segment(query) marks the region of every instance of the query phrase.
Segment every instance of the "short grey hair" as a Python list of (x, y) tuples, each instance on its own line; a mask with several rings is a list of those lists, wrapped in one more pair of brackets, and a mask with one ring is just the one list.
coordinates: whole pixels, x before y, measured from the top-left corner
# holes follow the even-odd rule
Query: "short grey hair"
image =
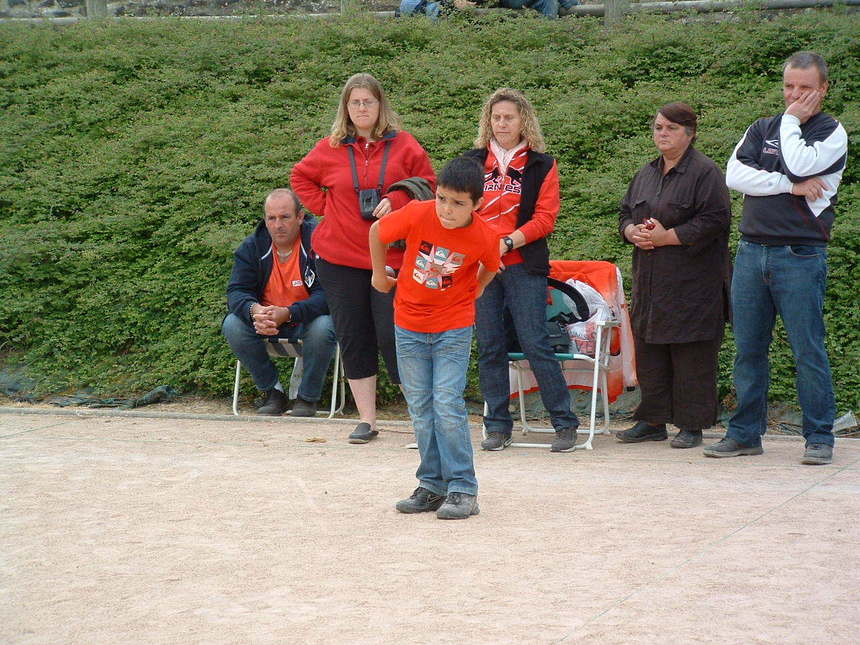
[(804, 69), (808, 69), (814, 66), (818, 70), (821, 82), (824, 83), (828, 81), (828, 67), (826, 62), (820, 54), (810, 51), (801, 51), (793, 54), (786, 60), (783, 66), (783, 73), (787, 68)]
[(297, 216), (302, 214), (303, 207), (298, 197), (293, 190), (286, 188), (276, 188), (268, 194), (264, 201), (264, 209), (273, 199), (291, 197), (295, 206), (295, 213)]

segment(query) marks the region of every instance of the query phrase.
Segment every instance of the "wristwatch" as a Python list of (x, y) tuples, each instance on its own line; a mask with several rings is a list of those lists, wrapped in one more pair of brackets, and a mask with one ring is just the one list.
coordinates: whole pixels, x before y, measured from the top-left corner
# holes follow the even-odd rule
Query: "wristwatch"
[(514, 248), (514, 242), (511, 237), (507, 236), (506, 236), (502, 238), (501, 238), (507, 248), (507, 252), (511, 252)]

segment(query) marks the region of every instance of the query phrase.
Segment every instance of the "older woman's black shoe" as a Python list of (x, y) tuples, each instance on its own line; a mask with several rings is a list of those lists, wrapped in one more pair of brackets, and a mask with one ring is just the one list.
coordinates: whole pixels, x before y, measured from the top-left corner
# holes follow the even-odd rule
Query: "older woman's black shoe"
[(670, 444), (672, 448), (684, 449), (691, 448), (701, 445), (703, 440), (703, 434), (701, 430), (695, 430), (681, 429), (678, 433), (672, 440)]
[(666, 440), (668, 436), (665, 424), (655, 426), (639, 420), (633, 427), (615, 434), (618, 441), (626, 443), (635, 443), (647, 441), (659, 441)]

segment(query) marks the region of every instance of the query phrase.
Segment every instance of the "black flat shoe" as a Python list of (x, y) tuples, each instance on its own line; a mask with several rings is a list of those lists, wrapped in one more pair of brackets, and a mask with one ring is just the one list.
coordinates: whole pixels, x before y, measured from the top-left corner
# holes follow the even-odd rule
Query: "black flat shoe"
[(378, 435), (378, 431), (372, 429), (370, 424), (365, 422), (360, 422), (349, 436), (349, 443), (356, 444), (366, 444)]
[(618, 441), (626, 443), (635, 443), (647, 441), (659, 441), (666, 440), (668, 436), (665, 424), (655, 426), (639, 420), (633, 427), (615, 434)]
[(701, 445), (703, 440), (703, 434), (701, 430), (693, 430), (681, 429), (678, 433), (672, 440), (670, 444), (672, 448), (681, 449), (686, 449), (695, 447)]

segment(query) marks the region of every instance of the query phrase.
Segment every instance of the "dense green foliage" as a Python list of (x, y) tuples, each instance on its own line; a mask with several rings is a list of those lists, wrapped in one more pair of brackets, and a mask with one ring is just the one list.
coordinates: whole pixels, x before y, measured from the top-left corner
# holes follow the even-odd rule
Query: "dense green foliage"
[[(371, 19), (246, 21), (225, 23), (180, 21), (80, 23), (70, 26), (0, 24), (0, 236), (0, 347), (6, 361), (24, 361), (44, 392), (88, 386), (105, 393), (146, 389), (162, 383), (221, 396), (232, 386), (231, 356), (219, 333), (232, 251), (261, 213), (261, 200), (271, 188), (287, 184), (291, 168), (330, 127), (340, 86), (355, 71), (370, 71), (382, 80), (407, 127), (425, 146), (437, 167), (472, 144), (481, 102), (500, 85), (522, 88), (536, 104), (550, 151), (559, 159), (564, 205), (552, 243), (555, 257), (618, 261), (629, 281), (630, 251), (616, 234), (616, 207), (635, 169), (655, 155), (648, 125), (656, 107), (670, 100), (688, 101), (700, 115), (699, 149), (722, 164), (745, 129), (755, 118), (781, 110), (780, 64), (793, 50), (816, 49), (831, 62), (833, 82), (826, 106), (847, 128), (852, 138), (830, 253), (831, 275), (827, 305), (829, 345), (840, 408), (860, 408), (858, 284), (860, 280), (860, 139), (860, 56), (858, 15), (835, 10), (769, 18), (753, 12), (723, 21), (634, 17), (609, 33), (593, 19), (543, 20), (529, 12), (476, 19), (460, 15), (446, 21)], [(792, 363), (784, 334), (777, 330), (772, 398), (794, 401)], [(722, 393), (730, 394), (731, 338), (722, 353)]]

